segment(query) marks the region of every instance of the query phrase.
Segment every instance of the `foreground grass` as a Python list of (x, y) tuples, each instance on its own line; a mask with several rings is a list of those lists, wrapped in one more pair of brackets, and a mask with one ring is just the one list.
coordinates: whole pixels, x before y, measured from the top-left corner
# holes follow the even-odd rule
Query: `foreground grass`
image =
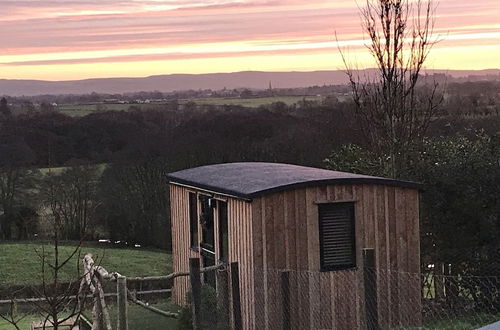
[[(27, 315), (17, 324), (20, 329), (23, 330), (32, 330), (31, 326), (33, 322), (38, 321), (40, 320), (40, 316), (28, 315)], [(9, 330), (13, 329), (16, 330), (14, 329), (16, 328), (6, 321), (2, 319), (0, 319), (0, 329), (3, 330)]]
[(500, 319), (500, 315), (496, 314), (479, 313), (471, 315), (467, 316), (452, 316), (446, 317), (446, 315), (443, 315), (443, 319), (431, 322), (426, 323), (421, 327), (402, 327), (397, 330), (474, 330), (492, 323), (498, 322)]
[[(173, 318), (168, 318), (149, 311), (133, 303), (129, 303), (128, 308), (128, 324), (130, 330), (172, 330), (177, 329), (177, 320)], [(17, 325), (22, 330), (31, 330), (32, 322), (39, 321), (43, 318), (38, 315), (27, 314)], [(176, 312), (178, 312), (179, 307), (169, 301), (159, 303), (155, 303), (154, 306), (162, 310)], [(117, 310), (115, 306), (111, 306), (109, 309), (109, 313), (113, 329), (115, 329), (117, 324)], [(0, 319), (0, 330), (15, 330), (15, 327), (6, 321)], [(91, 311), (84, 312), (84, 316), (91, 320)]]
[[(65, 265), (60, 274), (62, 280), (67, 280), (74, 279), (78, 277), (77, 265), (81, 265), (81, 259), (87, 253), (93, 254), (95, 261), (111, 272), (115, 271), (127, 276), (149, 276), (164, 275), (171, 272), (172, 259), (170, 254), (163, 252), (140, 249), (105, 248), (106, 247), (83, 246), (80, 251), (80, 255), (76, 254), (71, 261)], [(36, 249), (40, 253), (44, 250), (48, 260), (53, 260), (53, 246), (48, 244), (26, 243), (0, 243), (0, 286), (11, 285), (20, 285), (41, 283), (42, 277), (41, 259), (37, 256)], [(70, 255), (74, 248), (74, 245), (64, 245), (60, 247), (60, 254), (62, 257)], [(49, 280), (51, 275), (46, 275)]]
[[(166, 317), (147, 310), (140, 306), (129, 302), (128, 309), (128, 323), (130, 330), (155, 330), (162, 329), (164, 330), (177, 329), (177, 319)], [(167, 311), (178, 312), (180, 308), (171, 302), (154, 303), (153, 305), (162, 310)], [(113, 306), (109, 309), (111, 321), (113, 326), (116, 326), (117, 314), (117, 309)]]

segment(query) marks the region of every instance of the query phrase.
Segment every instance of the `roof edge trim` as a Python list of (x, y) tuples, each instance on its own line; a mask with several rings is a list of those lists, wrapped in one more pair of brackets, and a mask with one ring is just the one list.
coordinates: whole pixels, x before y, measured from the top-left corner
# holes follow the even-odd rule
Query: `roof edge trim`
[(212, 193), (223, 195), (229, 197), (241, 199), (249, 201), (257, 197), (291, 189), (297, 189), (310, 187), (327, 185), (358, 184), (372, 184), (399, 187), (412, 189), (423, 190), (423, 185), (415, 182), (373, 177), (374, 178), (344, 178), (328, 179), (314, 180), (289, 184), (262, 190), (248, 194), (243, 194), (238, 192), (186, 180), (167, 175), (170, 184), (177, 185), (199, 190), (203, 190)]
[[(203, 188), (204, 185), (196, 184), (188, 184), (175, 181), (169, 181), (169, 184), (178, 186), (186, 188), (193, 189), (201, 191), (212, 194), (217, 194), (223, 196), (245, 200), (245, 201), (250, 202), (252, 201), (252, 198), (244, 197), (243, 194), (232, 194), (224, 192), (223, 191), (222, 193), (223, 189), (219, 189), (213, 188), (211, 189), (206, 186), (208, 188)], [(177, 180), (180, 181), (185, 181), (183, 180)]]

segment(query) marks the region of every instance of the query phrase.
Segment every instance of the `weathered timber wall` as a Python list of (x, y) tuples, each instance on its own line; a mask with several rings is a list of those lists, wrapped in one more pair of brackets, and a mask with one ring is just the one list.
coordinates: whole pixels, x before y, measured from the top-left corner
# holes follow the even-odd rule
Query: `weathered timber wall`
[[(364, 327), (364, 302), (362, 252), (363, 248), (374, 248), (376, 252), (376, 268), (380, 271), (378, 281), (379, 320), (382, 325), (420, 325), (420, 282), (418, 190), (380, 185), (331, 185), (286, 191), (260, 197), (252, 201), (254, 252), (254, 297), (256, 306), (261, 306), (254, 322), (257, 329), (270, 329), (281, 326), (280, 311), (276, 306), (281, 296), (276, 288), (277, 270), (297, 270), (291, 274), (291, 289), (292, 328), (300, 329), (309, 328), (314, 329), (325, 328), (351, 329)], [(357, 267), (353, 270), (320, 272), (320, 260), (318, 202), (334, 202), (353, 201), (355, 205)]]
[[(362, 252), (363, 248), (374, 248), (376, 253), (376, 267), (379, 272), (377, 287), (380, 322), (382, 326), (398, 326), (419, 325), (421, 321), (420, 285), (419, 216), (418, 211), (419, 197), (418, 190), (380, 185), (331, 185), (325, 186), (290, 190), (259, 197), (250, 202), (221, 196), (213, 196), (228, 202), (229, 247), (229, 261), (238, 261), (240, 266), (241, 307), (244, 329), (271, 329), (282, 326), (279, 275), (279, 270), (292, 270), (290, 277), (290, 324), (293, 329), (320, 328), (353, 329), (365, 327)], [(320, 256), (318, 202), (334, 202), (351, 201), (355, 202), (357, 268), (343, 271), (320, 272)], [(172, 222), (174, 271), (187, 271), (189, 257), (198, 257), (199, 253), (189, 248), (189, 214), (188, 197), (189, 189), (171, 184), (170, 190)], [(189, 286), (188, 278), (177, 278), (174, 283), (173, 296), (176, 303), (184, 305)], [(218, 217), (215, 217), (216, 251), (218, 256)]]

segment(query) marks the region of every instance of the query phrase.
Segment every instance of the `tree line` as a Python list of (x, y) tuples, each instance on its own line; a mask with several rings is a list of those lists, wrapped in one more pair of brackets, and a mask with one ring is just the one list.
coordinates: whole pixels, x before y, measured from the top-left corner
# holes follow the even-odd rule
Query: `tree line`
[[(143, 111), (101, 112), (78, 118), (69, 117), (55, 112), (37, 113), (3, 117), (0, 123), (0, 203), (1, 207), (0, 236), (4, 239), (31, 239), (34, 234), (43, 233), (43, 222), (37, 221), (49, 209), (57, 209), (68, 223), (67, 239), (78, 239), (83, 233), (79, 233), (80, 222), (89, 222), (87, 238), (107, 238), (168, 248), (170, 231), (167, 186), (164, 178), (167, 172), (207, 164), (240, 161), (265, 161), (290, 163), (320, 167), (324, 166), (323, 160), (344, 145), (352, 144), (369, 148), (357, 125), (352, 103), (338, 103), (326, 105), (306, 104), (300, 107), (278, 103), (265, 107), (251, 109), (235, 106), (177, 111), (168, 109)], [(453, 137), (457, 132), (473, 140), (477, 129), (485, 129), (487, 134), (493, 135), (500, 121), (499, 117), (481, 118), (462, 118), (444, 117), (434, 121), (429, 128), (429, 136)], [(47, 170), (55, 167), (63, 167), (58, 170)]]

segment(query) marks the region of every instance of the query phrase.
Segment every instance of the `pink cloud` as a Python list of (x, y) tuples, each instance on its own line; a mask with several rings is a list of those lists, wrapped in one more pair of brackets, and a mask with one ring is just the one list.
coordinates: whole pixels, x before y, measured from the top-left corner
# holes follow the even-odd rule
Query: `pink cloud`
[[(242, 42), (275, 45), (296, 43), (304, 45), (304, 49), (295, 52), (318, 52), (305, 48), (309, 43), (333, 41), (335, 30), (340, 40), (356, 40), (361, 38), (361, 29), (355, 0), (328, 1), (324, 0), (246, 0), (182, 0), (178, 1), (130, 0), (1, 0), (0, 11), (10, 13), (0, 18), (0, 42), (3, 48), (1, 55), (26, 55), (85, 51), (178, 46)], [(443, 35), (499, 32), (500, 0), (441, 0), (437, 11), (436, 32)], [(166, 58), (161, 55), (112, 56), (101, 59), (61, 59), (54, 55), (54, 60), (9, 61), (16, 65), (35, 62), (39, 64), (96, 62), (109, 61), (141, 61), (145, 59)], [(181, 56), (200, 58), (202, 54), (174, 54), (167, 55), (173, 58)], [(480, 44), (499, 43), (497, 39), (480, 39)], [(248, 52), (235, 52), (231, 56), (247, 56)], [(455, 44), (473, 44), (473, 40), (459, 41)], [(216, 53), (209, 53), (206, 57), (221, 56)], [(321, 51), (333, 52), (337, 50), (328, 48)], [(291, 50), (280, 50), (284, 55)]]

